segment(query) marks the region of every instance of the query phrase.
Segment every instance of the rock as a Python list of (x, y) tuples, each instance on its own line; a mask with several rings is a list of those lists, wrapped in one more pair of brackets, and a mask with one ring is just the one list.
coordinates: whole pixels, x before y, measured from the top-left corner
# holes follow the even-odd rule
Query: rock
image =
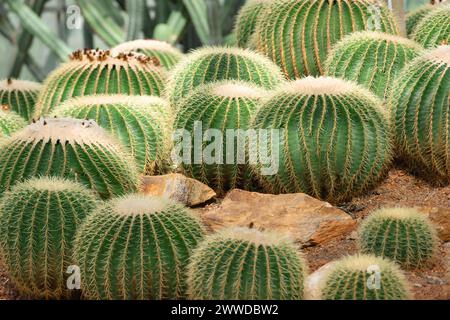
[(275, 230), (283, 234), (288, 234), (296, 241), (305, 246), (315, 245), (329, 241), (350, 232), (355, 229), (356, 223), (348, 214), (328, 203), (320, 201), (305, 194), (295, 194), (273, 195), (250, 192), (236, 189), (230, 192), (219, 206), (214, 207), (199, 211), (204, 221), (212, 230), (216, 231), (225, 227), (245, 227), (253, 224), (254, 228)]
[(426, 214), (435, 225), (437, 229), (438, 235), (441, 240), (445, 242), (450, 242), (450, 209), (433, 207), (433, 208), (426, 207), (424, 208), (418, 208), (418, 210)]
[(308, 276), (305, 281), (305, 296), (306, 300), (321, 300), (321, 286), (324, 281), (328, 273), (336, 263), (336, 261), (333, 261), (327, 264), (326, 264), (313, 273)]
[(200, 182), (194, 179), (192, 179), (180, 174), (167, 174), (169, 175), (157, 176), (147, 176), (143, 178), (142, 192), (148, 195), (158, 196), (176, 201), (191, 207), (201, 204), (215, 197), (216, 193), (211, 188)]
[(441, 286), (445, 284), (445, 281), (437, 277), (426, 275), (425, 278), (428, 284), (435, 285), (439, 285)]
[(358, 233), (355, 229), (355, 231), (351, 232), (348, 237), (349, 240), (357, 240), (359, 237)]

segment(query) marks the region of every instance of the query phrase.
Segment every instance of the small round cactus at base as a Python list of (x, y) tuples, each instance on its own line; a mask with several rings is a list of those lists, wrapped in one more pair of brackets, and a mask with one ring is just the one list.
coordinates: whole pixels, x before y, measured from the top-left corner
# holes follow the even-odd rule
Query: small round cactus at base
[(24, 128), (27, 124), (25, 120), (16, 113), (9, 110), (9, 106), (5, 105), (0, 106), (0, 139), (9, 136), (20, 129)]
[(416, 27), (412, 36), (413, 39), (424, 47), (427, 48), (432, 48), (437, 47), (441, 45), (445, 45), (449, 44), (450, 40), (450, 4), (446, 4), (440, 6), (424, 17)]
[(140, 195), (130, 195), (125, 197), (112, 200), (97, 208), (95, 212), (88, 217), (78, 232), (75, 243), (75, 256), (77, 264), (81, 268), (82, 284), (82, 291), (87, 299), (102, 300), (117, 300), (182, 299), (186, 297), (186, 286), (185, 281), (187, 264), (192, 251), (204, 237), (204, 230), (199, 220), (191, 214), (182, 206), (161, 198), (151, 197)]
[(35, 110), (35, 105), (39, 94), (42, 88), (42, 85), (38, 83), (29, 81), (10, 79), (0, 81), (0, 105), (7, 105), (13, 111), (17, 113), (21, 116), (26, 120), (31, 122), (33, 118)]
[(299, 300), (304, 298), (304, 282), (307, 271), (307, 266), (293, 242), (279, 234), (271, 232), (264, 232), (247, 228), (236, 228), (225, 230), (206, 238), (195, 250), (190, 260), (188, 271), (188, 290), (190, 299), (203, 300)]
[(248, 48), (251, 40), (251, 38), (255, 31), (257, 23), (257, 21), (261, 16), (263, 11), (267, 5), (275, 0), (248, 0), (245, 4), (240, 10), (236, 21), (235, 32), (237, 39), (237, 44), (239, 47)]

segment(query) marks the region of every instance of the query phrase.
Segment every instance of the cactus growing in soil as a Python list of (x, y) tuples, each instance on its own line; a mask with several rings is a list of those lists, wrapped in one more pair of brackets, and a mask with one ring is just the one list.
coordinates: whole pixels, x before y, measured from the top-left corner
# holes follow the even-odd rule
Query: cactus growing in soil
[(393, 262), (382, 258), (369, 255), (358, 255), (346, 257), (336, 262), (326, 274), (320, 285), (322, 300), (407, 300), (411, 296), (408, 283), (404, 275), (398, 266)]
[(300, 78), (305, 75), (324, 75), (324, 63), (332, 46), (344, 36), (353, 32), (366, 30), (383, 32), (393, 34), (398, 34), (398, 28), (394, 17), (388, 8), (381, 4), (371, 0), (338, 0), (334, 1), (322, 0), (279, 0), (269, 6), (257, 23), (255, 43), (257, 50), (263, 53), (280, 66), (287, 77), (291, 79)]
[(426, 48), (430, 48), (437, 47), (441, 45), (449, 44), (450, 38), (450, 4), (444, 4), (435, 9), (429, 14), (424, 17), (416, 27), (412, 36), (413, 39)]
[(177, 299), (184, 298), (186, 294), (185, 274), (187, 263), (192, 251), (203, 238), (204, 230), (199, 220), (191, 214), (182, 206), (161, 198), (138, 195), (130, 195), (125, 197), (112, 200), (97, 208), (93, 214), (88, 217), (78, 232), (75, 243), (75, 257), (82, 274), (82, 290), (87, 299), (110, 299), (119, 300), (137, 299), (141, 300), (156, 299)]
[(172, 70), (171, 76), (167, 88), (167, 95), (170, 99), (171, 104), (176, 108), (181, 100), (191, 93), (198, 86), (209, 83), (225, 80), (237, 80), (250, 82), (266, 89), (272, 89), (278, 85), (283, 81), (283, 77), (278, 67), (265, 57), (249, 50), (237, 48), (231, 48), (210, 47), (200, 49), (190, 54)]
[[(249, 83), (234, 81), (225, 81), (201, 86), (180, 103), (180, 110), (176, 118), (174, 128), (186, 131), (189, 135), (189, 154), (182, 154), (189, 162), (181, 161), (181, 167), (185, 174), (203, 182), (213, 188), (220, 195), (231, 189), (245, 186), (249, 181), (249, 171), (246, 165), (245, 142), (247, 137), (237, 137), (238, 130), (249, 130), (251, 118), (259, 107), (266, 92), (258, 87)], [(205, 148), (202, 156), (208, 156), (212, 159), (206, 158), (199, 162), (195, 161), (202, 150), (197, 150), (195, 142), (197, 130), (203, 138), (209, 130), (219, 130), (220, 137), (215, 137), (214, 143), (220, 142), (221, 150), (211, 150), (211, 154), (207, 153)], [(235, 130), (236, 135), (231, 142), (228, 130)]]
[(273, 163), (277, 163), (279, 168), (275, 174), (261, 174), (264, 163), (260, 154), (258, 165), (253, 167), (255, 174), (259, 175), (264, 191), (271, 193), (293, 193), (302, 192), (333, 203), (343, 202), (363, 193), (376, 185), (385, 175), (390, 167), (392, 156), (392, 146), (390, 134), (388, 115), (380, 100), (366, 89), (353, 83), (340, 79), (322, 77), (318, 78), (310, 77), (292, 82), (281, 88), (258, 110), (251, 128), (258, 129), (280, 130), (279, 135), (269, 135), (268, 141), (261, 143), (257, 150), (250, 150), (251, 153), (270, 155)]
[(9, 111), (9, 106), (3, 105), (0, 109), (0, 139), (9, 136), (16, 131), (26, 126), (27, 124), (25, 120), (17, 114), (15, 112)]
[(16, 286), (21, 294), (36, 298), (56, 299), (69, 297), (71, 295), (67, 289), (66, 280), (68, 267), (73, 264), (72, 252), (76, 229), (84, 218), (98, 205), (98, 200), (91, 191), (77, 183), (59, 178), (34, 178), (23, 183), (18, 183), (10, 192), (6, 192), (0, 203), (0, 244), (3, 260)]
[(139, 184), (138, 174), (135, 163), (122, 149), (120, 143), (111, 138), (107, 132), (98, 126), (95, 122), (71, 119), (42, 119), (32, 124), (8, 138), (2, 140), (0, 144), (0, 192), (7, 190), (14, 184), (36, 176), (53, 176), (70, 178), (82, 183), (95, 191), (103, 198), (114, 196), (136, 191)]
[(160, 96), (164, 89), (166, 77), (166, 71), (159, 65), (159, 61), (137, 53), (126, 53), (113, 54), (109, 51), (95, 50), (81, 50), (73, 53), (70, 57), (70, 61), (61, 66), (48, 76), (37, 102), (34, 117), (36, 119), (51, 112), (62, 102), (70, 98), (88, 95), (103, 94), (148, 95)]
[(141, 172), (152, 175), (158, 172), (163, 172), (170, 157), (172, 116), (168, 102), (158, 97), (145, 96), (141, 97), (118, 95), (101, 95), (75, 98), (66, 101), (55, 110), (55, 115), (72, 118), (83, 119), (94, 119), (102, 128), (106, 129), (114, 135), (129, 149), (136, 160)]
[(304, 293), (304, 282), (307, 271), (307, 266), (298, 249), (289, 239), (277, 233), (245, 228), (235, 228), (224, 230), (208, 237), (195, 250), (190, 259), (188, 270), (188, 288), (189, 298), (201, 300), (296, 300), (303, 299)]
[(42, 89), (42, 85), (34, 82), (21, 80), (8, 79), (6, 80), (0, 81), (0, 105), (7, 105), (13, 111), (17, 113), (21, 116), (27, 121), (31, 121), (33, 117), (35, 109), (35, 105), (37, 100), (38, 95)]
[(366, 31), (352, 34), (346, 37), (337, 44), (333, 49), (325, 64), (325, 71), (328, 76), (341, 78), (359, 83), (369, 89), (383, 99), (387, 98), (388, 95), (395, 79), (405, 65), (420, 54), (423, 48), (414, 42), (404, 38), (383, 33)]
[(235, 32), (237, 39), (237, 44), (239, 47), (248, 48), (252, 37), (255, 31), (258, 20), (262, 14), (262, 12), (269, 3), (275, 0), (248, 0), (245, 4), (240, 10), (236, 19)]
[(394, 131), (400, 158), (404, 159), (411, 169), (423, 174), (423, 176), (435, 182), (450, 182), (450, 122), (450, 107), (449, 103), (450, 81), (450, 46), (442, 46), (428, 52), (416, 59), (408, 65), (394, 82), (393, 92), (389, 101), (389, 107), (392, 111)]
[(437, 239), (435, 229), (429, 220), (423, 214), (412, 208), (386, 208), (374, 212), (360, 227), (359, 231), (360, 237), (359, 242), (359, 246), (362, 253), (372, 254), (393, 260), (406, 268), (419, 268), (424, 266), (434, 258), (437, 246)]
[(134, 41), (126, 42), (115, 47), (111, 50), (113, 54), (136, 52), (141, 53), (151, 58), (155, 58), (159, 60), (160, 64), (168, 70), (172, 69), (183, 57), (181, 51), (169, 44), (169, 43), (157, 40), (136, 40)]

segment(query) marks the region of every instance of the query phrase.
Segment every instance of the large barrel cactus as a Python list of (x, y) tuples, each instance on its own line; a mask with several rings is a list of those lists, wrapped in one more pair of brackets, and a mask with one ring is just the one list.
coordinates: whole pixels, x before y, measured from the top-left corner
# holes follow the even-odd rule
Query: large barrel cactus
[(37, 98), (42, 88), (41, 84), (29, 81), (9, 79), (0, 81), (0, 105), (7, 105), (13, 111), (17, 113), (28, 121), (32, 120), (34, 115)]
[(0, 109), (0, 139), (9, 136), (16, 131), (26, 126), (27, 124), (25, 120), (16, 113), (9, 110), (9, 106), (3, 105)]
[(305, 75), (319, 75), (324, 74), (324, 63), (332, 46), (346, 35), (353, 32), (366, 30), (383, 32), (393, 34), (399, 34), (395, 19), (389, 9), (379, 2), (370, 0), (281, 0), (275, 2), (265, 11), (263, 16), (258, 20), (256, 31), (256, 49), (269, 57), (282, 68), (286, 76), (292, 79), (301, 77)]
[(68, 100), (55, 110), (55, 114), (59, 116), (81, 119), (93, 119), (103, 128), (115, 135), (130, 151), (135, 158), (141, 172), (152, 175), (158, 172), (163, 172), (168, 162), (170, 155), (172, 120), (172, 116), (169, 104), (164, 100), (158, 97), (145, 96), (141, 97), (133, 97), (121, 95), (101, 95), (99, 96), (87, 96)]
[(160, 63), (164, 67), (169, 70), (173, 68), (183, 57), (183, 55), (180, 50), (179, 50), (168, 43), (162, 41), (147, 39), (149, 40), (137, 40), (123, 43), (119, 45), (112, 49), (112, 52), (117, 54), (122, 53), (136, 52), (141, 53), (151, 58), (156, 58)]
[(262, 12), (269, 3), (274, 2), (274, 0), (248, 0), (245, 4), (240, 10), (236, 20), (235, 31), (236, 36), (237, 40), (237, 44), (239, 47), (248, 48), (249, 46), (255, 31), (258, 19), (262, 16)]
[(321, 285), (321, 300), (408, 300), (411, 296), (408, 284), (406, 278), (398, 266), (389, 260), (369, 255), (359, 255), (344, 258), (336, 262), (323, 279)]
[(166, 71), (159, 64), (157, 60), (135, 53), (125, 53), (113, 54), (109, 51), (93, 50), (80, 50), (71, 54), (70, 61), (62, 65), (48, 76), (40, 95), (36, 107), (35, 118), (48, 114), (62, 102), (70, 98), (88, 95), (105, 94), (148, 95), (160, 96), (165, 87)]
[(450, 4), (440, 5), (440, 6), (424, 17), (416, 27), (412, 36), (415, 41), (416, 41), (426, 48), (431, 48), (449, 44), (450, 38)]
[(123, 151), (121, 145), (110, 137), (105, 130), (92, 121), (69, 119), (42, 119), (0, 142), (0, 192), (7, 190), (14, 184), (35, 176), (54, 176), (70, 178), (80, 182), (96, 191), (103, 199), (132, 192), (138, 189), (139, 181), (138, 174), (134, 160)]
[[(357, 195), (361, 194), (373, 187), (385, 176), (390, 167), (392, 152), (388, 114), (383, 108), (381, 100), (365, 89), (351, 82), (333, 78), (315, 78), (309, 77), (288, 84), (276, 92), (270, 100), (266, 102), (256, 115), (253, 125), (253, 129), (278, 130), (265, 134), (268, 138), (259, 145), (258, 150), (249, 150), (260, 155), (258, 164), (254, 169), (261, 179), (264, 190), (270, 193), (291, 193), (302, 192), (335, 203), (346, 201)], [(263, 172), (268, 166), (263, 160), (268, 155), (273, 172)]]
[(436, 6), (429, 4), (422, 6), (415, 10), (407, 14), (406, 19), (406, 29), (408, 37), (412, 36), (417, 25), (421, 22), (423, 18), (429, 14)]
[(450, 107), (449, 103), (450, 81), (450, 46), (441, 46), (416, 59), (406, 67), (394, 83), (393, 93), (389, 103), (392, 112), (395, 135), (400, 157), (404, 159), (407, 165), (413, 170), (423, 174), (423, 176), (433, 181), (446, 183), (450, 182)]
[(394, 81), (404, 66), (421, 53), (422, 49), (419, 44), (401, 37), (378, 32), (358, 32), (350, 35), (346, 37), (335, 46), (325, 64), (325, 70), (327, 75), (353, 81), (362, 85), (369, 89), (383, 99), (387, 98)]
[(75, 258), (81, 270), (82, 278), (82, 289), (86, 298), (100, 300), (108, 299), (117, 300), (179, 299), (186, 297), (186, 267), (192, 251), (203, 238), (204, 230), (199, 220), (191, 214), (182, 206), (160, 198), (137, 195), (130, 195), (123, 198), (114, 199), (99, 207), (85, 222), (77, 234), (75, 245)]
[(198, 86), (209, 83), (224, 80), (238, 80), (251, 82), (266, 89), (272, 89), (282, 82), (283, 78), (282, 74), (278, 67), (265, 57), (248, 50), (236, 48), (223, 48), (215, 47), (213, 48), (202, 48), (190, 54), (181, 62), (177, 66), (172, 72), (169, 81), (167, 93), (171, 103), (175, 108), (181, 100), (192, 92)]
[(3, 260), (12, 279), (21, 294), (33, 298), (40, 298), (53, 299), (66, 298), (72, 295), (67, 285), (68, 267), (75, 264), (72, 257), (75, 233), (84, 218), (98, 205), (98, 201), (91, 191), (76, 183), (58, 178), (36, 178), (16, 185), (11, 191), (6, 193), (0, 202), (0, 244)]
[(236, 228), (232, 229), (226, 229), (205, 239), (194, 252), (190, 260), (188, 271), (188, 286), (189, 298), (200, 300), (298, 300), (304, 298), (304, 282), (307, 271), (307, 266), (298, 249), (288, 238), (276, 233), (245, 228)]
[[(249, 129), (251, 118), (262, 103), (262, 99), (266, 95), (265, 91), (249, 83), (232, 81), (227, 81), (201, 86), (180, 104), (180, 110), (177, 116), (174, 127), (180, 133), (189, 135), (186, 137), (180, 134), (178, 138), (183, 139), (182, 146), (187, 145), (187, 150), (183, 149), (181, 167), (186, 175), (201, 181), (214, 189), (221, 195), (226, 191), (238, 187), (244, 187), (249, 181), (249, 171), (246, 165), (247, 161), (245, 152), (247, 143), (250, 138), (245, 130)], [(211, 144), (206, 142), (202, 143), (203, 148), (199, 148), (195, 140), (204, 137), (210, 140)], [(187, 137), (189, 141), (184, 141)]]

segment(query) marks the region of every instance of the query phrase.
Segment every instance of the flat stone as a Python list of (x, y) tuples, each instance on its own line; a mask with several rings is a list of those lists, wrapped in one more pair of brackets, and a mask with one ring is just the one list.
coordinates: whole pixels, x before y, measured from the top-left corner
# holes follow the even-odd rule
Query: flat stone
[(307, 277), (305, 281), (305, 300), (321, 300), (321, 286), (325, 280), (325, 278), (330, 270), (331, 270), (336, 263), (336, 261), (333, 261), (327, 264), (326, 264)]
[(433, 207), (422, 207), (417, 209), (427, 215), (436, 227), (438, 235), (441, 240), (445, 242), (450, 242), (450, 209)]

